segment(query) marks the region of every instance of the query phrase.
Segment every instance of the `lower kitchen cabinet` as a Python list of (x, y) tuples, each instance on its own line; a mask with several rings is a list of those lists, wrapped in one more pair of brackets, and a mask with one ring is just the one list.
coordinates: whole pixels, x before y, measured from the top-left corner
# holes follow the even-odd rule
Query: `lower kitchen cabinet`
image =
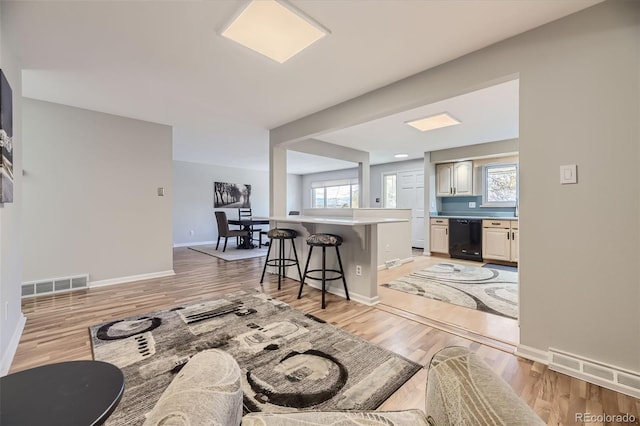
[(499, 260), (511, 262), (518, 262), (518, 221), (504, 220), (483, 220), (483, 259), (488, 260)]
[(515, 262), (519, 262), (519, 234), (518, 221), (511, 221), (511, 237), (512, 235), (511, 242), (511, 261)]
[(432, 218), (430, 224), (430, 250), (431, 252), (448, 254), (449, 250), (449, 240), (448, 223), (448, 219)]

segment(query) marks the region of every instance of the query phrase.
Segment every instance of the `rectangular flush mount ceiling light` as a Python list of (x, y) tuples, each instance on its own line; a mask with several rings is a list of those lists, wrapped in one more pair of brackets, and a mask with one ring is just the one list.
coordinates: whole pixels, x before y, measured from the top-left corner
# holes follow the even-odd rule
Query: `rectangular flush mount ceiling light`
[(426, 131), (459, 124), (461, 122), (452, 117), (447, 113), (442, 113), (440, 114), (423, 118), (406, 122), (409, 125), (421, 131)]
[(328, 31), (289, 4), (282, 1), (268, 0), (253, 0), (224, 28), (221, 35), (266, 56), (278, 62), (283, 63), (329, 33)]

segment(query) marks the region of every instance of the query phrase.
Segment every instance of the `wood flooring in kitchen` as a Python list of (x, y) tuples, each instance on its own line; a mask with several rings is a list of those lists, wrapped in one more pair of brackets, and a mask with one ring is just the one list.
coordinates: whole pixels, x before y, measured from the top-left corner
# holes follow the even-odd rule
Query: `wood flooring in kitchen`
[[(326, 310), (320, 309), (320, 292), (307, 286), (302, 299), (297, 300), (298, 282), (285, 278), (281, 291), (277, 291), (277, 277), (270, 276), (261, 287), (259, 280), (263, 258), (228, 262), (184, 248), (175, 248), (174, 253), (175, 276), (54, 295), (23, 299), (23, 309), (27, 322), (10, 372), (60, 361), (92, 358), (88, 327), (93, 324), (167, 308), (184, 303), (208, 299), (235, 290), (257, 288), (295, 307), (426, 366), (432, 355), (444, 346), (455, 345), (468, 347), (477, 353), (550, 425), (574, 425), (576, 413), (630, 414), (640, 418), (640, 400), (636, 399), (551, 371), (545, 365), (518, 358), (507, 351), (517, 343), (517, 329), (509, 331), (513, 324), (504, 324), (491, 319), (479, 319), (465, 309), (433, 301), (413, 301), (420, 298), (381, 288), (381, 304), (371, 307), (328, 294)], [(421, 370), (381, 406), (381, 410), (424, 408), (426, 370)], [(379, 284), (444, 259), (422, 257), (395, 269), (379, 272)], [(485, 338), (482, 333), (494, 337)]]

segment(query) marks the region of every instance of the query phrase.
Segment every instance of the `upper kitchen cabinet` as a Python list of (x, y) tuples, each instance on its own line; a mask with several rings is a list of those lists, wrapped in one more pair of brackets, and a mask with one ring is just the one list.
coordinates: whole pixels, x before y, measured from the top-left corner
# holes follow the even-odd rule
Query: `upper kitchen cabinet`
[(461, 162), (438, 164), (436, 166), (436, 196), (440, 197), (461, 196), (469, 196), (473, 195), (473, 161), (463, 161)]

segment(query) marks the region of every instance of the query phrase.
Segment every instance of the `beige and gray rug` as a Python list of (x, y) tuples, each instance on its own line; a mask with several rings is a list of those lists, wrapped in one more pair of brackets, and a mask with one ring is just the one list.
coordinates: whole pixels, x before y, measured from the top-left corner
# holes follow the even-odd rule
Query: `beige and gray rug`
[(423, 270), (408, 275), (381, 286), (416, 295), (514, 319), (518, 318), (518, 293), (517, 272), (444, 262)]
[(309, 409), (375, 409), (420, 369), (420, 365), (295, 309), (258, 291), (239, 291), (205, 302), (186, 305), (90, 327), (94, 359), (110, 362), (120, 367), (125, 374), (125, 392), (121, 402), (106, 424), (111, 425), (139, 425), (189, 358), (200, 351), (212, 348), (222, 349), (234, 357), (242, 369), (245, 412), (274, 412)]
[(216, 244), (192, 246), (188, 247), (188, 249), (204, 254), (222, 259), (226, 261), (233, 261), (254, 258), (267, 256), (268, 247), (249, 249), (237, 249), (235, 245), (232, 246), (228, 245), (225, 252), (222, 251), (224, 241), (221, 241), (218, 250), (216, 250)]

